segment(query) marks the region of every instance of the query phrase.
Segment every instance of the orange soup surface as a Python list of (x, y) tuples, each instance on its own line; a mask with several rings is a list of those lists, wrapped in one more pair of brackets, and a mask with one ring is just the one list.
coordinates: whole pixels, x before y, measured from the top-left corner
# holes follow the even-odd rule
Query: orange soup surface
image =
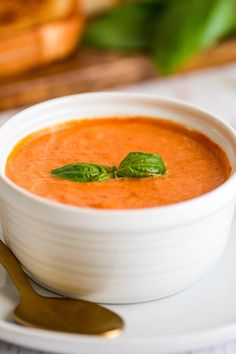
[[(106, 209), (124, 209), (160, 206), (176, 203), (197, 197), (214, 189), (226, 181), (230, 174), (231, 168), (224, 152), (215, 144), (202, 134), (166, 120), (139, 117), (135, 118), (118, 118), (72, 121), (54, 126), (31, 134), (18, 143), (8, 158), (6, 169), (6, 176), (21, 187), (37, 195), (59, 202), (76, 206)], [(167, 172), (164, 176), (138, 179), (113, 179), (101, 182), (82, 183), (59, 179), (50, 175), (51, 170), (68, 164), (81, 162), (101, 164), (111, 166), (118, 166), (121, 161), (129, 152), (138, 152), (157, 153), (161, 155), (167, 165)]]

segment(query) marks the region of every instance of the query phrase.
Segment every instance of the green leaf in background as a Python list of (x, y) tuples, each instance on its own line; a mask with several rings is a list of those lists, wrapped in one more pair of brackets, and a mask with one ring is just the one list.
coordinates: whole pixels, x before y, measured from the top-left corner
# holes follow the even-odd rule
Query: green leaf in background
[(133, 178), (139, 178), (154, 177), (162, 175), (166, 173), (166, 167), (164, 162), (162, 158), (159, 154), (154, 154), (138, 152), (130, 152), (120, 164), (116, 172), (116, 177)]
[(171, 73), (180, 67), (193, 56), (203, 49), (208, 48), (232, 30), (236, 22), (234, 8), (234, 0), (166, 0), (168, 4), (156, 23), (153, 39), (153, 54), (154, 60), (160, 71), (164, 74)]
[(180, 68), (190, 59), (204, 49), (210, 47), (221, 39), (236, 33), (236, 14), (234, 0), (129, 0), (129, 2), (109, 11), (104, 15), (98, 17), (88, 24), (84, 36), (84, 44), (90, 47), (123, 51), (144, 51), (151, 52), (156, 66), (162, 74), (168, 74), (173, 72)]
[(83, 183), (90, 182), (99, 182), (107, 180), (111, 178), (112, 177), (113, 169), (102, 165), (100, 165), (89, 163), (73, 163), (75, 164), (71, 164), (52, 170), (51, 173), (52, 176), (58, 178), (75, 182), (79, 182)]
[(143, 2), (137, 3), (128, 3), (120, 6), (99, 17), (87, 25), (84, 36), (83, 44), (87, 46), (91, 46), (96, 48), (109, 49), (128, 51), (132, 51), (143, 50), (149, 48), (150, 40), (152, 33), (152, 25), (155, 20), (155, 15), (158, 8), (158, 4), (160, 1), (155, 1), (147, 0), (144, 4)]

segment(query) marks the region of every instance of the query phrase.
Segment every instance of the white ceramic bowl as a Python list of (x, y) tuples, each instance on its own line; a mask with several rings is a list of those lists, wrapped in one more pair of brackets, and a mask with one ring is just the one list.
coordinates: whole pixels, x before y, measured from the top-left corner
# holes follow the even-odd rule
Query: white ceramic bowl
[[(70, 96), (53, 100), (37, 105), (18, 114), (0, 128), (0, 183), (1, 217), (5, 240), (32, 278), (46, 287), (53, 289), (62, 294), (104, 303), (130, 303), (151, 300), (171, 295), (188, 287), (200, 278), (219, 258), (225, 246), (233, 215), (236, 197), (236, 136), (234, 131), (229, 125), (207, 112), (181, 102), (151, 96), (123, 93), (96, 93)], [(53, 124), (73, 119), (119, 116), (138, 116), (162, 117), (179, 122), (204, 133), (223, 148), (229, 158), (233, 171), (228, 181), (213, 191), (192, 200), (164, 207), (113, 211), (74, 207), (50, 201), (32, 194), (18, 187), (5, 176), (5, 168), (7, 157), (16, 143), (28, 134)]]

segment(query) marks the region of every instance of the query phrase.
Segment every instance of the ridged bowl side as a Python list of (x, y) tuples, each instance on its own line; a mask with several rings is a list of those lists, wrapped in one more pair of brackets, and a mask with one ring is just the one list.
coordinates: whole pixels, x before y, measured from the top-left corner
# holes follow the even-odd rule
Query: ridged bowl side
[(126, 232), (118, 233), (112, 232), (102, 233), (86, 230), (65, 227), (63, 228), (27, 216), (26, 212), (19, 207), (4, 201), (2, 205), (2, 217), (4, 237), (8, 245), (34, 280), (47, 287), (65, 295), (106, 303), (131, 303), (145, 301), (165, 297), (180, 291), (188, 287), (197, 280), (214, 264), (221, 254), (225, 246), (234, 210), (234, 202), (220, 208), (218, 212), (197, 221), (186, 224), (178, 228), (178, 232), (173, 228), (156, 230), (152, 232)]

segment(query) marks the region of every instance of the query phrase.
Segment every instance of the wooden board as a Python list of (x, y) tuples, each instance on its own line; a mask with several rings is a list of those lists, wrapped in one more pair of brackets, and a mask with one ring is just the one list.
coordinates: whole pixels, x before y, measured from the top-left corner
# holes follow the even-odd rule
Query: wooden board
[[(51, 98), (75, 93), (104, 90), (149, 79), (158, 76), (150, 59), (143, 55), (126, 55), (100, 52), (91, 50), (82, 50), (78, 49), (74, 55), (64, 62), (54, 64), (17, 77), (6, 78), (0, 80), (0, 110), (4, 110), (32, 104), (38, 102)], [(231, 39), (202, 54), (190, 62), (182, 71), (188, 71), (197, 69), (231, 62), (236, 60), (236, 39)]]

